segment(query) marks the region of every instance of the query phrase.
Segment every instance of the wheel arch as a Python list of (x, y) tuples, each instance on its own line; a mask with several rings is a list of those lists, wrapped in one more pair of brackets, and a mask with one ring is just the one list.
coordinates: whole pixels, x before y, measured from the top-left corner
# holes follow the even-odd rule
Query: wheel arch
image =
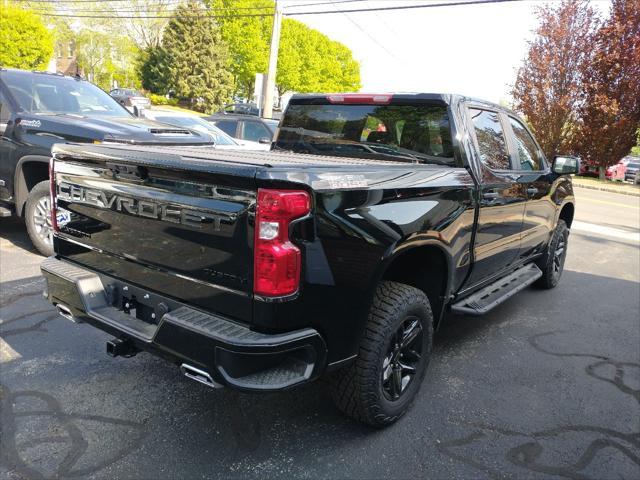
[(434, 328), (437, 328), (443, 316), (453, 283), (452, 278), (454, 270), (452, 257), (446, 246), (436, 239), (409, 243), (396, 248), (385, 260), (375, 283), (387, 280), (394, 281), (412, 286), (423, 291), (429, 299), (432, 308), (434, 319)]
[(575, 212), (575, 205), (571, 202), (566, 202), (562, 207), (559, 213), (558, 220), (564, 220), (568, 228), (571, 228)]
[(14, 190), (16, 214), (21, 218), (24, 213), (24, 208), (30, 191), (36, 184), (49, 178), (49, 157), (38, 155), (28, 155), (21, 158), (17, 164), (14, 179)]

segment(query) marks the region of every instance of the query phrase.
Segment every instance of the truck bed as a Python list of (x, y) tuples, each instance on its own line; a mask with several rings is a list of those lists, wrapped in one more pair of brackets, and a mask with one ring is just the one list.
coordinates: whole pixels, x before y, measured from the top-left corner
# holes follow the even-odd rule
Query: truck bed
[(282, 167), (309, 168), (320, 167), (361, 166), (374, 167), (379, 166), (404, 168), (408, 166), (434, 168), (433, 165), (416, 164), (400, 161), (388, 161), (373, 159), (304, 154), (280, 151), (245, 151), (219, 150), (209, 147), (153, 146), (110, 144), (91, 145), (81, 144), (59, 144), (54, 147), (54, 153), (61, 158), (68, 156), (88, 159), (103, 160), (105, 156), (112, 160), (139, 165), (151, 165), (163, 168), (184, 169), (184, 161), (188, 160), (188, 171), (210, 171), (212, 161), (235, 166), (274, 168)]

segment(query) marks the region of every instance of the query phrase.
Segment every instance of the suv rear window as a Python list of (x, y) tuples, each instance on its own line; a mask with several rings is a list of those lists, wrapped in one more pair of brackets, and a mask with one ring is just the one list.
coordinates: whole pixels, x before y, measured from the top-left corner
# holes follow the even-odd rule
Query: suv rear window
[(318, 105), (290, 104), (280, 125), (280, 130), (275, 148), (303, 153), (379, 159), (381, 160), (454, 165), (451, 131), (447, 108), (440, 105)]

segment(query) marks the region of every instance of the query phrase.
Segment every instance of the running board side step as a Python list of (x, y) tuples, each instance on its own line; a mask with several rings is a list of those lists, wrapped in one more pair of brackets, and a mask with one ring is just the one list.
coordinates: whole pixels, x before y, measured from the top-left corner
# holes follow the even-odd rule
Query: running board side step
[(452, 305), (451, 309), (455, 313), (471, 315), (483, 315), (533, 283), (542, 276), (542, 271), (534, 264), (530, 264), (520, 268), (508, 275), (501, 278), (477, 292)]

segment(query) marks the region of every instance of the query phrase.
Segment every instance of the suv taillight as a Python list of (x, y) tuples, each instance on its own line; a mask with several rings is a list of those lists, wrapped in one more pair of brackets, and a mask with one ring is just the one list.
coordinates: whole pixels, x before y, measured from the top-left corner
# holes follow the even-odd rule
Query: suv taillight
[(308, 214), (311, 208), (309, 194), (305, 191), (287, 190), (258, 189), (255, 230), (254, 261), (254, 293), (258, 295), (273, 297), (293, 294), (298, 290), (300, 282), (301, 264), (301, 251), (289, 240), (289, 226), (292, 221)]
[(56, 187), (54, 165), (54, 159), (52, 156), (49, 163), (50, 194), (50, 205), (51, 225), (54, 232), (58, 232), (59, 230), (57, 222), (56, 201)]

